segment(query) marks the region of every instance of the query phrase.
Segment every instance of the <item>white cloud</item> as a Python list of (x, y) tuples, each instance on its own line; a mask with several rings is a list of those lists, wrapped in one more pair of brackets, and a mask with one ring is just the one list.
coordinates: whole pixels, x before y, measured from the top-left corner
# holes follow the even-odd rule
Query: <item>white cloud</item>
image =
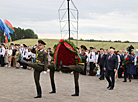
[[(79, 11), (79, 38), (90, 39), (88, 38), (101, 39), (102, 36), (104, 40), (124, 40), (137, 41), (137, 37), (138, 31), (137, 26), (138, 28), (138, 1), (136, 0), (84, 0), (78, 0), (73, 0)], [(41, 1), (35, 0), (3, 0), (5, 1), (0, 0), (0, 4), (2, 4), (0, 7), (1, 12), (0, 12), (2, 20), (7, 19), (16, 27), (21, 27), (26, 29), (29, 28), (34, 30), (38, 35), (41, 38), (46, 36), (48, 38), (61, 38), (59, 21), (58, 18), (58, 10), (63, 0), (39, 0)], [(64, 38), (68, 38), (68, 34), (67, 36)]]

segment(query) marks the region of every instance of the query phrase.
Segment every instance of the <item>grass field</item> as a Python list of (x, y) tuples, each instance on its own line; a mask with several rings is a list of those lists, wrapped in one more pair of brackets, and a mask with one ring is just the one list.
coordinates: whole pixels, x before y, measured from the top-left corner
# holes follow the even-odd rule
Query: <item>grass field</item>
[[(103, 42), (103, 45), (102, 42), (90, 42), (82, 41), (78, 41), (78, 47), (83, 44), (83, 45), (87, 45), (86, 46), (89, 50), (89, 47), (94, 47), (98, 49), (99, 49), (103, 46), (104, 49), (109, 49), (110, 46), (112, 46), (116, 48), (116, 50), (120, 50), (125, 49), (130, 45), (133, 45), (136, 50), (138, 48), (138, 44), (134, 43), (123, 43), (109, 42)], [(22, 45), (23, 44), (25, 44), (29, 46), (33, 46), (37, 44), (38, 39), (23, 39), (21, 42), (21, 40), (17, 40), (12, 42), (12, 43), (17, 44), (21, 44), (22, 41)], [(53, 48), (53, 46), (59, 42), (59, 39), (41, 39), (43, 40), (47, 43), (46, 48)], [(76, 45), (76, 41), (75, 40), (71, 41), (74, 42), (75, 46)], [(7, 44), (8, 45), (11, 43)]]

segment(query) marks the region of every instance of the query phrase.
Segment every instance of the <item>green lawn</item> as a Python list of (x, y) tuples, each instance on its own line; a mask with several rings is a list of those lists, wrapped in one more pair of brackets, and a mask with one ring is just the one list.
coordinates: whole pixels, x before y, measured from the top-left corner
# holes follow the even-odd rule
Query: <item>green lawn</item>
[[(105, 49), (109, 49), (110, 46), (112, 46), (116, 48), (116, 50), (120, 50), (125, 49), (130, 45), (132, 45), (136, 48), (134, 49), (138, 48), (138, 44), (130, 43), (123, 43), (109, 42), (103, 42), (103, 48)], [(87, 45), (86, 46), (89, 50), (89, 47), (94, 47), (100, 49), (102, 46), (102, 42), (90, 42), (82, 41), (78, 41), (78, 47), (83, 44), (83, 45)], [(56, 44), (57, 44), (59, 40), (57, 39), (41, 39), (45, 41), (47, 45), (46, 44), (46, 48), (50, 47), (51, 48)], [(33, 46), (37, 44), (38, 39), (24, 39), (23, 38), (22, 43), (25, 44), (29, 46)], [(17, 41), (13, 41), (12, 43), (17, 44), (21, 44), (21, 40), (15, 40)], [(74, 39), (73, 41), (76, 46), (76, 42)], [(9, 43), (6, 44), (8, 45), (11, 43), (7, 44)]]

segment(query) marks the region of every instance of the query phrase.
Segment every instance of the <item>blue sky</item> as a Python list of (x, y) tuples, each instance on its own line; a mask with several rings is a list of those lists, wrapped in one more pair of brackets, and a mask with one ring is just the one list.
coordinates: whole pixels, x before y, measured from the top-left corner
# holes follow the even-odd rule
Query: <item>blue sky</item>
[[(79, 11), (79, 38), (88, 39), (94, 39), (115, 40), (119, 40), (126, 41), (124, 40), (134, 41), (138, 41), (138, 5), (138, 0), (72, 0), (75, 4)], [(57, 38), (61, 39), (60, 28), (58, 10), (63, 0), (0, 0), (0, 19), (4, 20), (5, 19), (9, 20), (15, 27), (20, 27), (25, 29), (29, 28), (34, 30), (36, 34), (38, 34), (39, 38), (53, 38), (57, 39)], [(67, 8), (64, 6), (63, 4), (63, 8)], [(68, 36), (64, 37), (68, 39)]]

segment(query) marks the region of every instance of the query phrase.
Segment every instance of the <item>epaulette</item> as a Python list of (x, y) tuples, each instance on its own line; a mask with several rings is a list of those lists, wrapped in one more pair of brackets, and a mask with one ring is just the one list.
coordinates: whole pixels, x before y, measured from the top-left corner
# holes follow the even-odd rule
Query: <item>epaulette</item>
[(43, 51), (46, 52), (47, 54), (47, 51)]

